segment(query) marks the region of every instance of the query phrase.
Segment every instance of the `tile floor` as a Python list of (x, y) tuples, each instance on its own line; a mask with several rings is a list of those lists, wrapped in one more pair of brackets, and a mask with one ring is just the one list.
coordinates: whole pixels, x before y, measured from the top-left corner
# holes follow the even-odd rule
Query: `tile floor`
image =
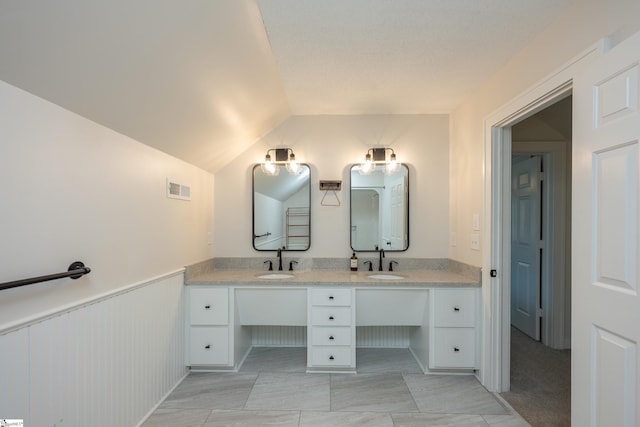
[(407, 349), (357, 349), (358, 374), (342, 374), (306, 373), (306, 348), (254, 348), (238, 373), (216, 373), (192, 372), (144, 423), (142, 427), (175, 426), (185, 427), (242, 426), (473, 426), (515, 427), (528, 425), (503, 399), (485, 390), (473, 376), (461, 375), (424, 375)]

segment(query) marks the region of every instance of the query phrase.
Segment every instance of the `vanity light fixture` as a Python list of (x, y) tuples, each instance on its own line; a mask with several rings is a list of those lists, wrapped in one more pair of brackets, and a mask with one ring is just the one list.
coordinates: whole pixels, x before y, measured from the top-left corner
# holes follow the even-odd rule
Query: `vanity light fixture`
[[(389, 175), (394, 173), (399, 169), (401, 164), (397, 161), (395, 151), (391, 148), (370, 148), (367, 152), (364, 163), (360, 164), (360, 174), (366, 175), (374, 171), (377, 165), (384, 165), (384, 173)], [(390, 155), (387, 160), (387, 151), (390, 151)]]
[[(301, 170), (300, 165), (296, 160), (293, 150), (289, 148), (278, 148), (274, 149), (269, 149), (266, 154), (264, 163), (261, 164), (261, 170), (268, 175), (275, 176), (279, 174), (281, 164), (282, 165), (286, 166), (287, 171), (292, 175), (298, 175)], [(272, 159), (271, 152), (275, 152), (275, 160)]]

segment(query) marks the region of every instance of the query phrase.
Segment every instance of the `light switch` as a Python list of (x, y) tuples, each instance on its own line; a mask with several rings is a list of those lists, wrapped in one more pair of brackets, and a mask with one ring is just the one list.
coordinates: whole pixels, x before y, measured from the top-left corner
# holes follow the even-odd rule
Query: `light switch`
[(450, 246), (454, 247), (457, 246), (457, 233), (455, 232), (451, 232), (450, 237)]
[(473, 226), (472, 224), (473, 230), (480, 230), (480, 217), (478, 213), (474, 213), (476, 214), (473, 214)]

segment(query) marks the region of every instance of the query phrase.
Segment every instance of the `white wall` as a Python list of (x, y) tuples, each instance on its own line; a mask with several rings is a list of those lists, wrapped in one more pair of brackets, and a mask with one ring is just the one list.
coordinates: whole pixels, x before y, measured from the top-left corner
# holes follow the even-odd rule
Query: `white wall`
[(451, 189), (450, 214), (451, 231), (457, 235), (457, 246), (451, 248), (450, 258), (476, 266), (482, 265), (482, 251), (470, 250), (469, 235), (474, 232), (472, 228), (473, 213), (483, 213), (484, 159), (484, 121), (488, 116), (527, 89), (531, 87), (605, 36), (611, 36), (612, 43), (617, 43), (640, 29), (640, 2), (636, 0), (584, 0), (573, 4), (558, 20), (544, 30), (524, 49), (515, 56), (475, 93), (453, 112), (451, 120), (451, 154), (450, 185)]
[[(410, 248), (398, 257), (433, 258), (444, 258), (448, 257), (449, 200), (449, 115), (396, 115), (366, 116), (293, 116), (260, 140), (244, 153), (215, 175), (215, 234), (216, 244), (214, 252), (216, 257), (258, 257), (262, 254), (253, 250), (251, 242), (251, 173), (253, 164), (263, 161), (267, 148), (288, 147), (293, 149), (298, 160), (311, 165), (311, 211), (312, 233), (310, 250), (299, 254), (303, 257), (350, 257), (349, 202), (350, 166), (363, 160), (368, 148), (384, 146), (394, 148), (400, 162), (408, 163), (410, 170)], [(318, 190), (319, 180), (342, 180), (343, 188), (338, 194), (341, 206), (322, 206), (321, 201), (325, 193)], [(329, 193), (324, 203), (336, 203), (335, 198)]]
[[(19, 288), (0, 291), (0, 326), (151, 278), (211, 257), (213, 253), (209, 232), (213, 230), (213, 179), (212, 175), (0, 81), (0, 180), (2, 184), (0, 218), (0, 282), (65, 271), (71, 262), (79, 259), (92, 269), (92, 273), (77, 280), (66, 279)], [(191, 186), (192, 201), (183, 201), (166, 198), (166, 176)]]

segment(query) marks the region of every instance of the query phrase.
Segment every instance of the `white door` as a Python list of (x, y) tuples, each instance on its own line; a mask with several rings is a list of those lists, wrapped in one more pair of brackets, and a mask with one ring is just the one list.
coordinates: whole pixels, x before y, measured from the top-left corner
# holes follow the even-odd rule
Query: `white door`
[(535, 340), (540, 341), (540, 323), (539, 319), (540, 295), (540, 252), (541, 230), (541, 208), (540, 185), (541, 157), (535, 156), (518, 162), (513, 165), (512, 172), (512, 196), (511, 271), (511, 324)]
[(406, 187), (406, 177), (397, 173), (398, 177), (389, 183), (391, 190), (390, 229), (390, 247), (387, 249), (400, 250), (405, 249), (406, 235)]
[(640, 32), (599, 58), (574, 80), (573, 181), (572, 250), (573, 254), (572, 271), (573, 278), (572, 293), (572, 425), (577, 426), (640, 426), (639, 406), (640, 366), (640, 299), (638, 295), (639, 195), (639, 140), (640, 136), (639, 89)]

